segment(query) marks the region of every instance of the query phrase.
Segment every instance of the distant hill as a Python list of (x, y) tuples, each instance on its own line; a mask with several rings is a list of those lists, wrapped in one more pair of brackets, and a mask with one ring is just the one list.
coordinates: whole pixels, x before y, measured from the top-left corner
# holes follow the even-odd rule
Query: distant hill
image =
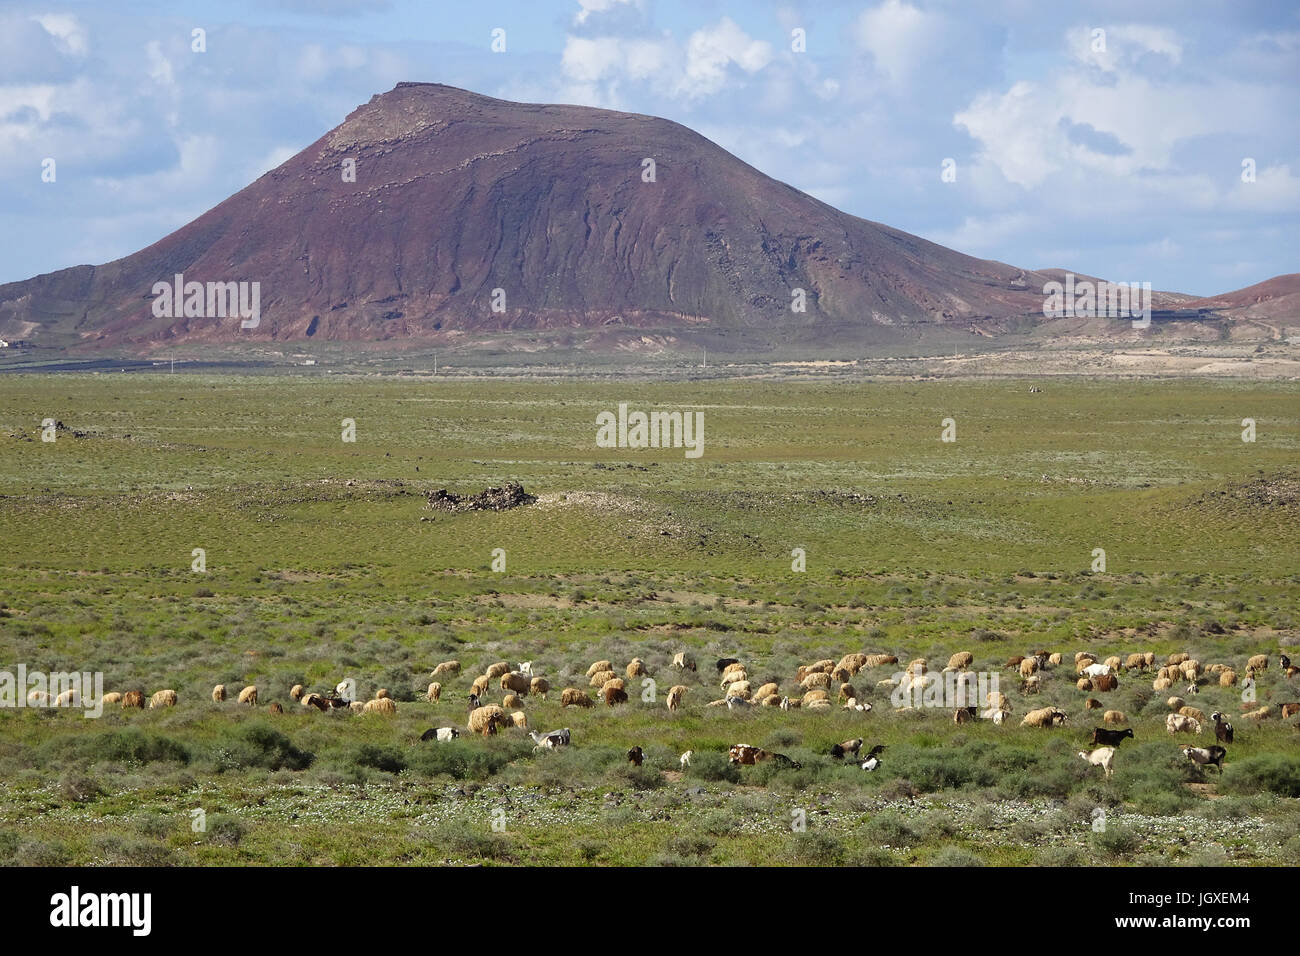
[[(724, 337), (735, 346), (768, 351), (792, 342), (865, 345), (907, 342), (935, 333), (993, 336), (1042, 325), (1043, 284), (1057, 276), (970, 257), (881, 224), (849, 215), (763, 174), (691, 130), (662, 118), (581, 107), (512, 103), (441, 85), (403, 83), (359, 108), (321, 139), (186, 226), (131, 256), (100, 266), (82, 265), (0, 287), (0, 337), (73, 348), (143, 352), (167, 344), (330, 341), (405, 344), (556, 334), (611, 349)], [(155, 315), (153, 287), (180, 274), (187, 282), (259, 282), (260, 324), (243, 329), (239, 317)], [(1287, 276), (1211, 300), (1161, 293), (1157, 306), (1178, 309), (1193, 307), (1297, 312), (1297, 276)], [(798, 289), (804, 290), (805, 312), (791, 310)], [(346, 161), (355, 161), (355, 182), (345, 181)]]

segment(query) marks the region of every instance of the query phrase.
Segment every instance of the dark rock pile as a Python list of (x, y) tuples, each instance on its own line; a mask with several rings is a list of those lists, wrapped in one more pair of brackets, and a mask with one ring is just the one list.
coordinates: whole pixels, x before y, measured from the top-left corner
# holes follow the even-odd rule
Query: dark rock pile
[(511, 482), (501, 487), (490, 487), (478, 494), (463, 496), (440, 489), (427, 495), (428, 506), (435, 510), (451, 512), (461, 512), (485, 510), (502, 511), (536, 502), (536, 496), (528, 494), (519, 483)]

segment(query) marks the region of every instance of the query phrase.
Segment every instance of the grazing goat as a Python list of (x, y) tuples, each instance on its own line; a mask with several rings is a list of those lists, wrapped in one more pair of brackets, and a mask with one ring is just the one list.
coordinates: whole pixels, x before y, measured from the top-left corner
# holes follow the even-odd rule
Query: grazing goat
[(643, 749), (639, 745), (633, 747), (627, 751), (626, 757), (628, 762), (638, 767), (642, 766), (644, 758)]
[(795, 769), (799, 769), (801, 765), (787, 756), (782, 754), (767, 751), (763, 749), (744, 744), (738, 744), (729, 748), (728, 759), (729, 764), (748, 765), (753, 765), (759, 762), (770, 760), (778, 764)]
[(832, 758), (839, 759), (843, 759), (846, 754), (851, 754), (855, 757), (859, 754), (861, 746), (864, 742), (862, 738), (854, 738), (856, 739), (847, 740), (832, 746), (829, 754)]
[(1091, 742), (1094, 746), (1101, 745), (1117, 748), (1124, 739), (1132, 739), (1134, 735), (1132, 729), (1114, 730), (1099, 727), (1094, 729), (1091, 738)]
[(1221, 774), (1223, 761), (1226, 756), (1226, 749), (1218, 745), (1212, 745), (1206, 748), (1188, 747), (1183, 749), (1182, 753), (1190, 760), (1202, 766), (1216, 766)]
[(431, 740), (442, 741), (447, 741), (458, 738), (460, 734), (458, 729), (454, 727), (442, 727), (438, 728), (431, 728), (423, 733), (420, 738), (423, 743)]
[(571, 741), (571, 732), (569, 727), (544, 733), (529, 732), (529, 736), (537, 746), (533, 749), (553, 749), (570, 745)]
[(739, 659), (731, 658), (722, 658), (717, 661), (715, 665), (717, 671), (721, 673), (727, 669), (731, 665), (740, 663)]
[(885, 745), (875, 745), (868, 753), (867, 757), (860, 765), (862, 770), (867, 771), (873, 771), (879, 767), (880, 763), (880, 754), (886, 749)]
[(1078, 756), (1090, 764), (1103, 767), (1105, 777), (1109, 778), (1113, 772), (1113, 763), (1115, 752), (1115, 747), (1102, 747), (1090, 752), (1079, 752)]
[(691, 765), (691, 759), (693, 755), (693, 750), (688, 750), (680, 755), (679, 760), (680, 767), (684, 770)]
[(696, 663), (693, 657), (685, 652), (678, 652), (674, 657), (670, 666), (677, 668), (696, 671)]

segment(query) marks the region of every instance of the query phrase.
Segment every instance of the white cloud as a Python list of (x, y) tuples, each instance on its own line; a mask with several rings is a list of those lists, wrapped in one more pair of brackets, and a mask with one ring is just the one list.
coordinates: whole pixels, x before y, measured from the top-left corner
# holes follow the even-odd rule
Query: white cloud
[(60, 50), (78, 56), (84, 56), (88, 50), (88, 35), (84, 27), (75, 16), (68, 14), (46, 14), (34, 18), (56, 41), (56, 45)]
[(887, 0), (882, 5), (865, 10), (854, 24), (854, 36), (859, 47), (872, 55), (877, 66), (895, 84), (900, 85), (908, 80), (914, 70), (923, 66), (939, 43), (944, 24), (943, 18), (936, 14), (924, 12), (899, 0)]
[(607, 12), (620, 5), (635, 4), (639, 6), (638, 0), (578, 0), (580, 9), (575, 18), (577, 25), (586, 23), (591, 14)]
[(714, 25), (694, 31), (683, 48), (668, 31), (657, 37), (631, 38), (617, 36), (567, 37), (561, 60), (566, 97), (595, 105), (617, 105), (619, 83), (626, 81), (646, 83), (661, 96), (696, 98), (718, 93), (727, 85), (728, 73), (733, 66), (747, 74), (756, 74), (773, 61), (773, 50), (769, 43), (754, 39), (729, 18), (724, 17)]
[(770, 43), (753, 39), (730, 18), (726, 17), (713, 26), (699, 30), (692, 34), (687, 44), (685, 73), (679, 88), (690, 97), (716, 93), (725, 85), (727, 70), (733, 63), (748, 74), (759, 72), (771, 62), (773, 55)]
[(992, 161), (1009, 181), (1027, 187), (1039, 186), (1058, 167), (1054, 158), (1053, 137), (1059, 136), (1056, 127), (1059, 114), (1046, 93), (1030, 82), (1023, 81), (1015, 84), (1004, 94), (986, 92), (978, 95), (968, 108), (954, 116), (954, 125), (966, 130), (982, 145), (982, 155)]
[(162, 86), (171, 88), (175, 86), (174, 73), (171, 62), (162, 51), (161, 45), (157, 40), (148, 42), (146, 49), (146, 53), (148, 60), (150, 78)]
[[(1131, 67), (1147, 54), (1157, 54), (1177, 66), (1182, 60), (1184, 42), (1178, 33), (1172, 29), (1141, 24), (1121, 24), (1108, 27), (1077, 27), (1067, 32), (1067, 49), (1076, 60), (1095, 65), (1108, 72), (1113, 72), (1123, 67)], [(1105, 51), (1098, 51), (1093, 49), (1095, 28), (1104, 30)]]

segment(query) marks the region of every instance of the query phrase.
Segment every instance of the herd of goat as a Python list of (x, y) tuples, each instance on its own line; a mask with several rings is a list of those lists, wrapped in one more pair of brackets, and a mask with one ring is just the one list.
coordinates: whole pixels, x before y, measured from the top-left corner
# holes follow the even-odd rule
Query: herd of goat
[[(837, 661), (826, 659), (798, 667), (794, 680), (801, 694), (781, 693), (779, 680), (764, 681), (755, 689), (743, 662), (733, 657), (715, 661), (721, 695), (706, 706), (736, 709), (758, 706), (828, 710), (837, 704), (846, 710), (866, 713), (872, 709), (851, 683), (867, 672), (900, 664), (895, 655), (851, 653)], [(527, 696), (549, 699), (550, 681), (534, 674), (531, 660), (513, 667), (499, 660), (469, 683), (466, 729), (473, 734), (491, 735), (515, 727), (529, 735), (539, 751), (568, 746), (573, 738), (569, 728), (541, 733), (529, 730), (522, 703)], [(1089, 651), (1074, 656), (1076, 690), (1085, 693), (1107, 693), (1118, 688), (1120, 675), (1153, 673), (1152, 686), (1159, 693), (1185, 683), (1185, 695), (1197, 695), (1200, 684), (1212, 680), (1224, 688), (1238, 686), (1238, 671), (1230, 664), (1203, 665), (1186, 653), (1171, 654), (1159, 668), (1152, 652), (1100, 659)], [(1170, 696), (1165, 724), (1168, 734), (1200, 734), (1208, 720), (1213, 722), (1217, 743), (1207, 747), (1184, 747), (1183, 757), (1201, 766), (1221, 769), (1234, 736), (1234, 726), (1218, 711), (1207, 716), (1180, 696)], [(563, 707), (617, 706), (628, 702), (627, 681), (648, 678), (644, 660), (634, 657), (619, 676), (610, 660), (595, 661), (587, 670), (588, 688), (564, 687), (559, 700)], [(288, 696), (306, 709), (393, 715), (398, 707), (386, 689), (379, 688), (371, 700), (356, 701), (355, 681), (345, 678), (329, 693), (316, 693), (294, 684)], [(1085, 711), (1102, 710), (1102, 725), (1091, 730), (1090, 743), (1095, 749), (1077, 755), (1111, 777), (1117, 748), (1134, 735), (1124, 714), (1090, 696), (1084, 702)], [(915, 659), (894, 675), (874, 682), (875, 691), (920, 704), (922, 694), (939, 681), (924, 659)], [(1062, 665), (1061, 654), (1043, 651), (1011, 658), (1004, 666), (1018, 672), (1023, 696), (1041, 692), (1045, 675)], [(1000, 725), (1012, 714), (1012, 704), (1005, 694), (988, 692), (982, 706), (954, 707), (952, 720), (959, 725), (983, 718)], [(865, 772), (879, 768), (884, 745), (877, 745), (864, 752), (862, 737), (831, 745), (827, 754), (834, 759), (854, 759)], [(786, 755), (745, 744), (729, 747), (728, 762), (739, 765), (773, 764), (796, 769), (801, 765)], [(942, 673), (951, 686), (974, 693), (973, 654), (953, 653)], [(1053, 728), (1069, 723), (1069, 715), (1059, 706), (1031, 709), (1020, 722), (1024, 727)], [(424, 698), (433, 703), (441, 699), (442, 681), (460, 677), (461, 663), (452, 659), (436, 665)], [(146, 699), (141, 691), (104, 694), (102, 703), (143, 709)], [(1271, 665), (1267, 653), (1248, 658), (1242, 680), (1252, 682)], [(445, 725), (424, 732), (421, 741), (447, 741), (460, 737), (460, 728)], [(169, 688), (148, 697), (148, 708), (175, 707), (179, 695)], [(678, 683), (670, 688), (664, 700), (669, 711), (678, 710), (690, 688)], [(1241, 717), (1253, 721), (1269, 719), (1275, 711), (1271, 704), (1246, 710)], [(678, 652), (670, 665), (674, 670), (698, 670), (689, 652)], [(240, 704), (258, 706), (258, 687), (250, 684), (236, 695)], [(1277, 703), (1276, 712), (1284, 719), (1300, 714), (1300, 702)], [(639, 744), (627, 750), (627, 761), (640, 767), (646, 755)], [(1287, 681), (1300, 672), (1283, 653), (1278, 660)], [(483, 702), (494, 681), (502, 694), (501, 704)], [(227, 701), (226, 686), (218, 684), (211, 692), (213, 702)], [(62, 695), (56, 700), (30, 702), (59, 706), (77, 706)], [(693, 751), (687, 751), (678, 758), (683, 769), (689, 766)], [(271, 702), (269, 713), (284, 714), (282, 704)]]

